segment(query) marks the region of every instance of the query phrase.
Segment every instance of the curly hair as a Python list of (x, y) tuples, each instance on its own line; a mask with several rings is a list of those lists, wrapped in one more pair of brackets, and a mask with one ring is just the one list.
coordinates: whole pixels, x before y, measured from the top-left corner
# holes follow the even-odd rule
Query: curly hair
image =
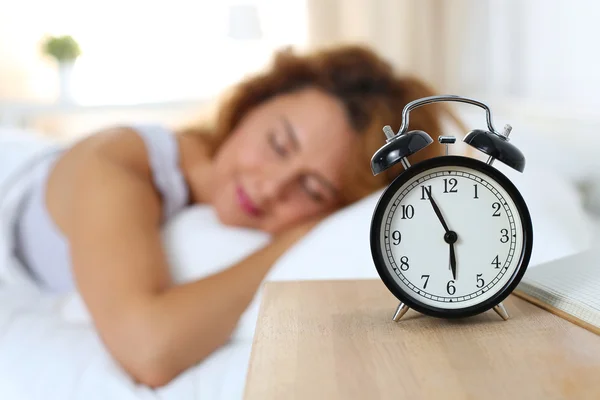
[[(186, 128), (182, 133), (204, 133), (213, 155), (247, 113), (261, 103), (275, 96), (308, 87), (317, 88), (339, 99), (343, 105), (351, 127), (363, 139), (357, 162), (365, 168), (359, 168), (346, 184), (345, 203), (350, 203), (389, 183), (398, 174), (398, 168), (392, 168), (387, 173), (373, 177), (370, 168), (370, 160), (374, 152), (385, 143), (385, 136), (382, 131), (383, 125), (389, 125), (398, 130), (402, 121), (402, 110), (410, 101), (435, 94), (434, 90), (417, 77), (396, 75), (391, 64), (363, 45), (345, 45), (322, 49), (301, 55), (288, 48), (276, 53), (270, 66), (256, 75), (247, 78), (231, 88), (218, 106), (215, 124), (209, 128), (198, 126)], [(445, 104), (437, 103), (411, 111), (410, 129), (424, 130), (434, 138), (441, 134), (443, 117), (448, 117), (460, 126), (460, 122)], [(409, 158), (412, 163), (441, 154), (441, 145), (436, 142)]]

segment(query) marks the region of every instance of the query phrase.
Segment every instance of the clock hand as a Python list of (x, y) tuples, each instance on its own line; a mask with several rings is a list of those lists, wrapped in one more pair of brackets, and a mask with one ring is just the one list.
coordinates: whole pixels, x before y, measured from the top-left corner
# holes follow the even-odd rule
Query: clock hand
[(453, 279), (456, 280), (456, 258), (454, 248), (454, 244), (452, 241), (450, 244), (449, 242), (450, 250), (450, 264), (452, 271)]
[(427, 191), (427, 189), (425, 189), (428, 195), (431, 204), (437, 216), (446, 232), (447, 233), (450, 231), (447, 224), (446, 223), (440, 210), (432, 196), (431, 190)]
[(454, 244), (458, 238), (456, 232), (450, 230), (444, 219), (440, 209), (434, 199), (430, 190), (425, 189), (428, 195), (431, 204), (433, 208), (445, 231), (444, 240), (449, 244), (450, 250), (450, 268), (452, 271), (453, 279), (456, 279), (456, 257), (455, 253)]

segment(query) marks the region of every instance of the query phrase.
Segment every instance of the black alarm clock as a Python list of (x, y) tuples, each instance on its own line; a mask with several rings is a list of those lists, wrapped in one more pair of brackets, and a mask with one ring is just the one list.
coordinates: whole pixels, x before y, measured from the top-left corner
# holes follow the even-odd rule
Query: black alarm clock
[[(511, 293), (521, 280), (528, 266), (532, 250), (533, 232), (531, 217), (524, 199), (514, 184), (492, 164), (497, 160), (520, 172), (524, 170), (525, 158), (520, 150), (509, 142), (510, 125), (506, 125), (502, 134), (493, 128), (490, 108), (480, 101), (453, 95), (442, 95), (423, 98), (407, 104), (402, 113), (402, 124), (397, 134), (387, 125), (383, 129), (388, 142), (372, 156), (371, 166), (374, 176), (400, 162), (404, 169), (383, 192), (373, 213), (370, 230), (370, 244), (373, 261), (378, 273), (386, 287), (400, 302), (393, 316), (393, 321), (399, 321), (409, 308), (433, 317), (450, 318), (468, 317), (493, 309), (506, 321), (510, 316), (501, 302)], [(427, 159), (411, 166), (406, 158), (434, 142), (425, 131), (408, 131), (410, 111), (424, 105), (442, 101), (462, 102), (482, 107), (486, 112), (488, 130), (472, 130), (462, 140), (488, 156), (487, 162), (464, 156), (448, 155), (448, 146), (456, 140), (450, 136), (441, 136), (437, 139), (446, 145), (446, 155)]]

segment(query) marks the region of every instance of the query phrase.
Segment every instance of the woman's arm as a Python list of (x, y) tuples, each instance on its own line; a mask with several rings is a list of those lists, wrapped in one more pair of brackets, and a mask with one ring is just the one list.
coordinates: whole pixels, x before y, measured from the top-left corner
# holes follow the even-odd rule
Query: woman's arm
[(114, 358), (137, 380), (152, 387), (164, 385), (185, 369), (200, 361), (228, 340), (241, 315), (248, 306), (273, 262), (299, 237), (308, 229), (309, 224), (276, 237), (269, 245), (228, 269), (204, 279), (173, 287), (163, 251), (159, 225), (161, 212), (159, 199), (148, 179), (142, 174), (96, 151), (87, 151), (80, 161), (69, 160), (61, 168), (72, 171), (68, 185), (62, 185), (68, 195), (63, 197), (71, 208), (69, 216), (63, 225), (70, 242), (75, 279), (101, 338)]

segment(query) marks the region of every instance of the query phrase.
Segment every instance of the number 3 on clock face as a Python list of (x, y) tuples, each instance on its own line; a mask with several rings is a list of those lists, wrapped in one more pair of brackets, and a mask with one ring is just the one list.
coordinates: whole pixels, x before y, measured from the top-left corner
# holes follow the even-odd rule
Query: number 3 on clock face
[(520, 281), (529, 261), (532, 245), (532, 227), (529, 213), (523, 198), (513, 184), (496, 169), (475, 159), (455, 156), (445, 156), (424, 161), (406, 170), (386, 189), (375, 210), (371, 226), (371, 248), (374, 262), (380, 276), (390, 291), (403, 302), (416, 310), (433, 316), (446, 317), (462, 317), (477, 314), (493, 307), (505, 298)]

